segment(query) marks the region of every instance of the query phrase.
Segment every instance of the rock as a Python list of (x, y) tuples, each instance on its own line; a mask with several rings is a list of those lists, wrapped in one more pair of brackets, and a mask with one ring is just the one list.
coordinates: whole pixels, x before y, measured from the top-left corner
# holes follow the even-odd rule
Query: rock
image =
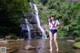
[(4, 43), (5, 44), (9, 42), (6, 40), (0, 40), (0, 43)]
[(12, 37), (10, 36), (6, 36), (5, 39), (10, 39)]
[(36, 49), (36, 48), (30, 45), (26, 45), (25, 48), (27, 50), (31, 50)]
[(11, 48), (7, 48), (6, 47), (7, 51), (11, 50)]
[(17, 50), (19, 49), (15, 48), (7, 48), (7, 53), (12, 53)]
[(76, 42), (73, 44), (73, 48), (78, 49), (80, 49), (80, 42)]
[(66, 40), (69, 42), (75, 42), (75, 40)]
[(8, 42), (14, 42), (16, 40), (8, 40)]
[(18, 39), (18, 41), (23, 41), (25, 39)]
[(4, 40), (5, 39), (0, 39), (0, 41)]

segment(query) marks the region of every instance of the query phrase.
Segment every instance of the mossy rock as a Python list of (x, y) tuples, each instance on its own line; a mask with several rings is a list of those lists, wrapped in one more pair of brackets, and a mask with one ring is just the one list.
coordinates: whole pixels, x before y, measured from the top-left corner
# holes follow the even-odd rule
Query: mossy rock
[(75, 39), (76, 42), (80, 42), (80, 37), (79, 37)]
[(80, 49), (80, 42), (76, 42), (73, 44), (73, 48), (78, 49)]

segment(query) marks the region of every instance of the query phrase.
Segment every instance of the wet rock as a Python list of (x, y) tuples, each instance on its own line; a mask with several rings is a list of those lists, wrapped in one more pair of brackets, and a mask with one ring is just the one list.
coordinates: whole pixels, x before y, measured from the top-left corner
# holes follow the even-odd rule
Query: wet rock
[(24, 41), (24, 39), (17, 39), (17, 41)]
[(12, 37), (10, 36), (6, 36), (5, 39), (10, 39)]
[(11, 48), (7, 48), (6, 47), (7, 51), (11, 50)]
[(36, 49), (36, 48), (30, 45), (26, 45), (25, 48), (27, 50), (32, 50)]
[(6, 40), (0, 40), (0, 44), (1, 43), (5, 44), (9, 42)]
[(7, 53), (11, 53), (17, 51), (19, 49), (15, 48), (7, 48)]
[(69, 42), (75, 42), (75, 40), (66, 40)]

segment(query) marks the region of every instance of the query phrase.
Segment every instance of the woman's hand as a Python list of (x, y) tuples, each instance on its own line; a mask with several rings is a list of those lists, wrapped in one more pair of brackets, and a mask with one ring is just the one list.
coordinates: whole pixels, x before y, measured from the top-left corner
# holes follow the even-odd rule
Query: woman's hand
[(56, 29), (60, 28), (59, 27), (58, 25)]
[(48, 17), (48, 22), (50, 22), (50, 19)]

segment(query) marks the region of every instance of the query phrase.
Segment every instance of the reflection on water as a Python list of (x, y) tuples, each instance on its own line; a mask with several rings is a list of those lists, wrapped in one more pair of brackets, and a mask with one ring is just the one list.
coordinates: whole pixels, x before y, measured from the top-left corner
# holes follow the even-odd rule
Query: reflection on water
[(52, 51), (49, 52), (52, 53)]
[[(80, 49), (78, 52), (74, 52), (76, 51), (72, 48), (72, 43), (68, 42), (64, 40), (58, 40), (59, 48), (59, 52), (56, 52), (56, 49), (54, 43), (53, 44), (53, 51), (49, 51), (50, 47), (49, 49), (49, 39), (45, 40), (35, 39), (36, 40), (31, 39), (33, 40), (21, 41), (19, 41), (19, 46), (17, 50), (18, 51), (12, 52), (15, 53), (76, 53), (80, 52)], [(34, 47), (34, 49), (28, 50), (25, 49), (26, 44), (27, 45), (32, 45), (30, 46)]]
[(39, 49), (37, 49), (37, 53), (43, 53), (45, 48), (46, 47), (44, 43), (46, 43), (44, 41), (40, 40), (38, 40), (39, 45), (37, 45), (41, 48)]
[[(71, 45), (73, 43), (70, 43), (66, 41), (62, 40), (58, 40), (59, 46), (60, 51), (58, 52), (55, 51), (55, 46), (53, 42), (53, 51), (51, 52), (49, 50), (49, 39), (47, 40), (28, 40), (26, 44), (29, 44), (33, 46), (34, 47), (36, 47), (36, 49), (30, 50), (24, 50), (27, 51), (26, 53), (75, 53), (72, 48)], [(23, 45), (23, 47), (24, 47), (24, 46)], [(33, 52), (31, 52), (31, 51), (32, 51)]]
[(31, 40), (27, 40), (27, 45), (30, 45), (31, 41), (30, 43)]

